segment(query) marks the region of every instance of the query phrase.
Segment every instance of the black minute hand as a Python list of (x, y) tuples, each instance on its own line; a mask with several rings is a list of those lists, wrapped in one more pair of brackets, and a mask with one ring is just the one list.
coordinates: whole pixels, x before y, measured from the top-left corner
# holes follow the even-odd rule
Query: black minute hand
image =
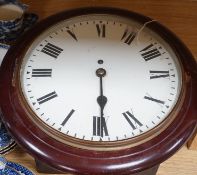
[(100, 128), (101, 126), (100, 130), (101, 134), (100, 133), (101, 137), (103, 137), (103, 132), (105, 129), (105, 134), (108, 135), (106, 126), (105, 122), (104, 113), (103, 113), (105, 105), (106, 105), (107, 101), (107, 97), (103, 95), (103, 86), (102, 79), (106, 74), (106, 70), (102, 68), (98, 68), (100, 69), (97, 69), (96, 74), (99, 78), (100, 80), (100, 96), (97, 97), (97, 101), (100, 107), (100, 118), (101, 116), (100, 123)]

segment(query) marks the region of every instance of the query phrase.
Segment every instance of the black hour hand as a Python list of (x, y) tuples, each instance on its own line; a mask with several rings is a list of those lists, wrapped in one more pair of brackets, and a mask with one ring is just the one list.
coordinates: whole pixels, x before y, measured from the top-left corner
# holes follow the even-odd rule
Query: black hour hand
[(107, 102), (107, 97), (103, 96), (98, 96), (97, 99), (97, 101), (101, 109), (105, 109), (104, 108)]

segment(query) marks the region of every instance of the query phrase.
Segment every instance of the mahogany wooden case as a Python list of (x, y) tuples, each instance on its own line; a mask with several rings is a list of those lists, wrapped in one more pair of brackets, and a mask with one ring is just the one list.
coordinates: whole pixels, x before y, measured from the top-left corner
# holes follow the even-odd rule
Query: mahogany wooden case
[(31, 114), (24, 103), (20, 95), (20, 88), (18, 78), (20, 64), (26, 51), (38, 35), (49, 27), (63, 20), (71, 18), (79, 15), (96, 14), (108, 14), (122, 16), (136, 21), (143, 24), (151, 20), (150, 18), (140, 15), (136, 13), (119, 9), (98, 7), (94, 8), (86, 8), (66, 11), (50, 17), (40, 22), (23, 36), (8, 52), (5, 57), (0, 72), (0, 99), (1, 111), (3, 115), (3, 120), (9, 130), (17, 142), (22, 147), (35, 158), (54, 168), (64, 172), (68, 172), (84, 174), (130, 174), (139, 172), (159, 164), (164, 161), (176, 152), (189, 138), (196, 128), (197, 124), (197, 65), (192, 55), (185, 45), (170, 31), (162, 25), (157, 22), (152, 23), (146, 26), (161, 36), (171, 47), (177, 56), (182, 66), (183, 72), (183, 82), (184, 92), (182, 92), (181, 102), (175, 107), (177, 111), (172, 121), (159, 134), (155, 134), (152, 138), (135, 146), (114, 150), (92, 150), (84, 149), (66, 144), (55, 139), (42, 129), (30, 118)]

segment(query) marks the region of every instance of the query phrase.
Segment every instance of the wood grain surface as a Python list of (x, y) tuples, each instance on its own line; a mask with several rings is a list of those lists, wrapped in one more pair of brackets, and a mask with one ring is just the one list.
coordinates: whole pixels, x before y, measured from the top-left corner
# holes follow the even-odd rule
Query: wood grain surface
[[(169, 1), (163, 0), (82, 0), (84, 1), (78, 0), (33, 0), (23, 0), (21, 1), (29, 5), (29, 11), (39, 14), (40, 20), (48, 16), (63, 10), (76, 8), (79, 7), (96, 6), (100, 6), (117, 7), (134, 11), (150, 17), (157, 20), (166, 26), (170, 29), (186, 44), (193, 54), (197, 61), (197, 0), (173, 0)], [(158, 175), (197, 175), (197, 151), (189, 150), (184, 146), (182, 149), (168, 160), (166, 162), (162, 163), (157, 174)], [(25, 166), (32, 170), (36, 175), (43, 175), (35, 172), (35, 166), (33, 158), (26, 153), (21, 149), (17, 148), (15, 151), (7, 155), (8, 160), (20, 163)], [(197, 147), (196, 141), (197, 137), (193, 137), (195, 138), (194, 142), (190, 142), (190, 146), (195, 150)]]

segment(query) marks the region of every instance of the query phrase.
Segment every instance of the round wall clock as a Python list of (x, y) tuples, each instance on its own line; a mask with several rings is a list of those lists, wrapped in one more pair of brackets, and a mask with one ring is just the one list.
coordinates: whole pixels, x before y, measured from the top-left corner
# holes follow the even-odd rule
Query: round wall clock
[(157, 165), (166, 160), (184, 144), (196, 128), (197, 80), (197, 65), (191, 54), (179, 39), (161, 24), (147, 17), (128, 11), (111, 8), (85, 8), (62, 12), (39, 23), (22, 37), (8, 52), (2, 64), (0, 75), (1, 110), (4, 116), (3, 120), (17, 142), (39, 162), (58, 171), (85, 174), (151, 174), (155, 174)]

